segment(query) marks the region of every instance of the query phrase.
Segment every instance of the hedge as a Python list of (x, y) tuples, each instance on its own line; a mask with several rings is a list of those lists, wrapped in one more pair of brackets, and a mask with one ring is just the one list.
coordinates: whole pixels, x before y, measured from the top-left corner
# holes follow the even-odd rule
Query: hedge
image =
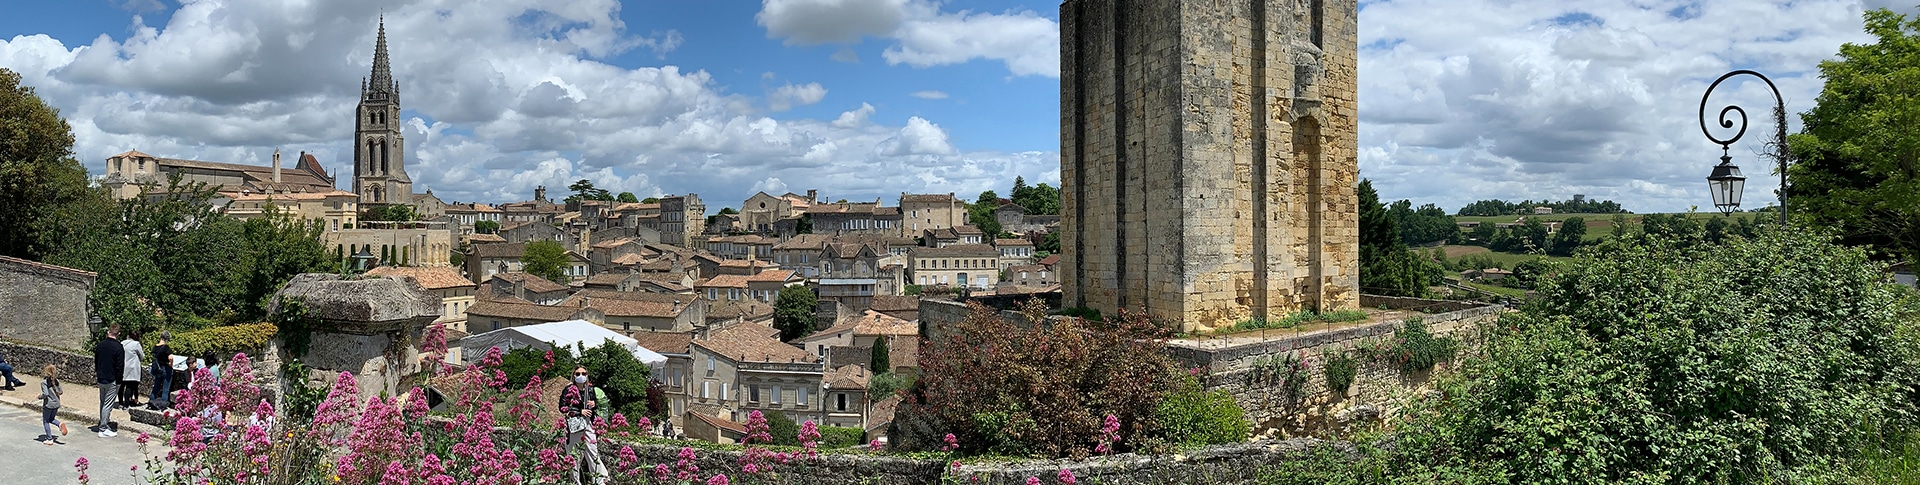
[(818, 426), (817, 431), (821, 434), (822, 448), (827, 449), (849, 447), (864, 444), (865, 431), (859, 428), (827, 426)]
[(263, 350), (279, 330), (273, 323), (263, 323), (215, 327), (176, 334), (170, 342), (170, 346), (175, 354), (196, 357), (212, 352), (223, 357), (242, 352), (257, 353)]

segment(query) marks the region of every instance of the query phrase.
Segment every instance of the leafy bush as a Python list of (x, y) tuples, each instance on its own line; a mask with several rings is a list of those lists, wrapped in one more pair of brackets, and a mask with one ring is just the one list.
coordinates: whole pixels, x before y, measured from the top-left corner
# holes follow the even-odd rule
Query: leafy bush
[(884, 372), (873, 376), (869, 379), (868, 390), (869, 399), (876, 402), (894, 395), (899, 391), (911, 388), (914, 383), (914, 378), (910, 375), (902, 375), (889, 372)]
[(1654, 237), (1614, 238), (1540, 279), (1538, 299), (1492, 328), (1482, 352), (1435, 386), (1442, 396), (1411, 408), (1399, 434), (1394, 469), (1418, 478), (1466, 473), (1502, 477), (1501, 482), (1684, 483), (1791, 483), (1852, 481), (1850, 460), (1877, 449), (1898, 448), (1899, 438), (1915, 430), (1916, 366), (1914, 323), (1920, 312), (1910, 290), (1890, 284), (1862, 250), (1840, 246), (1795, 227), (1711, 248)]
[(919, 380), (899, 411), (919, 426), (897, 426), (895, 447), (907, 450), (938, 448), (946, 432), (957, 435), (962, 453), (981, 453), (1001, 437), (1012, 443), (1008, 448), (1045, 456), (1085, 456), (1100, 436), (1104, 415), (1115, 415), (1122, 426), (1120, 448), (1132, 446), (1131, 440), (1154, 431), (1153, 411), (1165, 393), (1174, 388), (1176, 365), (1163, 351), (1166, 331), (1139, 314), (1125, 314), (1100, 322), (1077, 319), (1046, 320), (1047, 308), (1036, 300), (1021, 305), (1019, 313), (1028, 319), (1025, 325), (1010, 323), (988, 308), (973, 303), (972, 312), (940, 339), (921, 346)]
[(827, 426), (821, 426), (817, 428), (821, 436), (821, 447), (825, 449), (844, 448), (864, 444), (865, 431), (859, 428)]
[(1351, 385), (1357, 374), (1358, 366), (1358, 361), (1345, 352), (1335, 351), (1323, 354), (1324, 365), (1322, 369), (1327, 386), (1330, 391), (1344, 393)]
[(170, 346), (177, 355), (199, 356), (209, 352), (224, 356), (243, 352), (256, 353), (261, 349), (265, 348), (278, 332), (278, 327), (271, 323), (256, 323), (252, 324), (215, 327), (178, 333), (173, 336)]
[(1244, 411), (1225, 390), (1206, 392), (1194, 377), (1182, 377), (1176, 385), (1176, 390), (1168, 394), (1155, 407), (1153, 416), (1159, 427), (1154, 434), (1170, 443), (1193, 446), (1242, 442), (1249, 436), (1251, 426), (1246, 420)]
[[(606, 392), (614, 410), (630, 416), (648, 416), (647, 391), (650, 384), (650, 367), (640, 362), (625, 346), (609, 340), (597, 346), (587, 348), (580, 352), (579, 364), (587, 368), (595, 385), (601, 387)], [(572, 372), (570, 366), (563, 371)]]
[(798, 435), (800, 427), (793, 419), (778, 411), (764, 411), (763, 415), (769, 427), (769, 432), (773, 438), (772, 444), (787, 446), (799, 446)]
[(1432, 335), (1420, 318), (1414, 317), (1403, 321), (1402, 328), (1396, 331), (1393, 347), (1389, 349), (1384, 357), (1395, 363), (1403, 373), (1413, 373), (1431, 369), (1440, 362), (1451, 360), (1457, 352), (1459, 345), (1454, 339)]
[(571, 348), (562, 346), (552, 350), (552, 362), (549, 366), (547, 359), (547, 351), (539, 350), (529, 347), (516, 348), (504, 353), (499, 367), (507, 376), (506, 386), (515, 389), (524, 387), (531, 377), (537, 374), (545, 381), (569, 375), (577, 365), (577, 360), (574, 356)]

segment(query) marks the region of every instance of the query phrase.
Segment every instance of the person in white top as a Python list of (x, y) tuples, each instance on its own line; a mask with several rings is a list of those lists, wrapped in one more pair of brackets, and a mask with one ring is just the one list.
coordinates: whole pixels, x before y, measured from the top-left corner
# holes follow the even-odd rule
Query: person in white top
[(135, 407), (139, 405), (138, 400), (140, 393), (138, 389), (143, 373), (144, 348), (139, 341), (137, 332), (129, 332), (126, 337), (121, 343), (124, 349), (124, 364), (119, 388), (120, 396), (120, 405), (124, 407)]

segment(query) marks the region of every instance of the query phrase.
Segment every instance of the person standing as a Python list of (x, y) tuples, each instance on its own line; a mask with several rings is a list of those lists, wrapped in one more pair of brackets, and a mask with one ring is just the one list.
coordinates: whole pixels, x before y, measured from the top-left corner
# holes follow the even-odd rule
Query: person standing
[(580, 485), (581, 467), (588, 467), (595, 485), (606, 485), (608, 474), (597, 448), (597, 437), (593, 430), (593, 420), (597, 413), (597, 389), (591, 385), (586, 367), (577, 367), (574, 371), (573, 383), (561, 391), (559, 407), (566, 417), (566, 448), (570, 455), (580, 453), (578, 463), (572, 470), (573, 484)]
[(124, 360), (120, 385), (120, 403), (122, 408), (129, 408), (138, 406), (139, 389), (144, 369), (144, 349), (139, 339), (139, 332), (129, 331), (122, 341)]
[[(43, 368), (43, 381), (40, 386), (41, 392), (37, 399), (41, 400), (43, 425), (43, 443), (49, 446), (59, 444), (58, 437), (66, 435), (68, 431), (65, 423), (58, 420), (57, 413), (61, 405), (60, 397), (64, 392), (58, 380), (56, 366), (49, 364)], [(60, 435), (54, 435), (53, 430), (56, 426), (60, 431)]]
[(111, 326), (104, 337), (98, 341), (93, 350), (96, 373), (96, 381), (99, 391), (99, 424), (89, 429), (97, 432), (101, 438), (118, 436), (112, 428), (111, 413), (118, 397), (118, 384), (124, 373), (123, 368), (125, 364), (125, 348), (118, 340), (121, 331), (118, 326)]
[(151, 370), (154, 380), (154, 386), (149, 396), (148, 409), (153, 410), (162, 410), (170, 405), (171, 398), (170, 394), (174, 369), (172, 365), (172, 352), (169, 344), (170, 338), (170, 333), (163, 330), (158, 337), (158, 341), (152, 349), (153, 362)]

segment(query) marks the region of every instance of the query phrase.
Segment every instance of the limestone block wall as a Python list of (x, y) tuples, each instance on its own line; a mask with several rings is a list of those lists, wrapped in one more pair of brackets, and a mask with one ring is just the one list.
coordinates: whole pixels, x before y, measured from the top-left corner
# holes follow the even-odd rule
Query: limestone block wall
[(1140, 310), (1189, 330), (1217, 327), (1246, 318), (1289, 313), (1298, 309), (1343, 310), (1357, 306), (1357, 125), (1355, 95), (1357, 4), (1350, 0), (1069, 0), (1061, 5), (1062, 67), (1062, 282), (1067, 306), (1095, 308), (1109, 314), (1120, 308)]
[[(1253, 424), (1277, 428), (1286, 433), (1318, 435), (1341, 425), (1340, 414), (1362, 408), (1381, 416), (1391, 416), (1406, 397), (1425, 389), (1430, 373), (1402, 374), (1393, 363), (1361, 360), (1353, 384), (1347, 389), (1329, 389), (1324, 374), (1324, 356), (1370, 344), (1388, 344), (1403, 323), (1398, 320), (1294, 337), (1225, 345), (1210, 345), (1210, 341), (1176, 341), (1169, 344), (1169, 352), (1184, 365), (1204, 370), (1203, 386), (1210, 390), (1226, 390), (1244, 408)], [(1422, 317), (1432, 333), (1454, 337), (1471, 346), (1477, 339), (1469, 338), (1480, 324), (1492, 321), (1508, 310), (1504, 307), (1487, 305)], [(1297, 378), (1304, 379), (1297, 391), (1289, 389), (1283, 378), (1273, 378), (1272, 370), (1261, 367), (1289, 355), (1308, 362)]]
[(0, 308), (0, 338), (72, 350), (83, 349), (90, 334), (88, 325), (89, 309), (88, 297), (94, 285), (95, 273), (8, 257), (0, 257)]

